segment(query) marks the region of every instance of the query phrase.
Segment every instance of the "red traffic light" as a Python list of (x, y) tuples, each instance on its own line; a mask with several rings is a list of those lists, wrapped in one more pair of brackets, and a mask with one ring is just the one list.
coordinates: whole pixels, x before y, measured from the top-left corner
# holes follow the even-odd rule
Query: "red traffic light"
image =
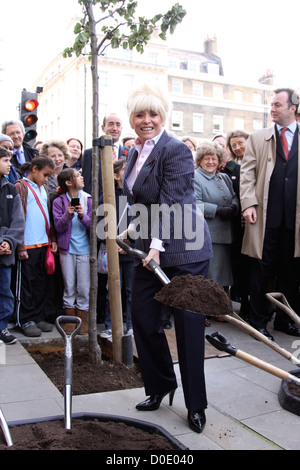
[(33, 99), (26, 101), (26, 103), (24, 105), (25, 109), (30, 112), (34, 111), (34, 110), (38, 107), (39, 103), (37, 100)]
[(24, 125), (25, 131), (24, 142), (30, 142), (34, 140), (37, 135), (37, 131), (36, 126), (38, 119), (37, 113), (37, 109), (39, 105), (38, 97), (38, 93), (29, 92), (25, 89), (23, 89), (21, 97), (20, 112), (20, 119)]

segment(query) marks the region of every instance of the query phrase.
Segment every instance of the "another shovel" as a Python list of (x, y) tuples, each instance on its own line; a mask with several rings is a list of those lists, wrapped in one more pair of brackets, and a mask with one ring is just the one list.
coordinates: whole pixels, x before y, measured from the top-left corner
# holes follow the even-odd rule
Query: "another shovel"
[(279, 368), (257, 358), (241, 350), (237, 349), (231, 345), (227, 338), (218, 332), (215, 332), (210, 335), (205, 336), (208, 342), (216, 348), (221, 351), (225, 351), (231, 355), (236, 357), (269, 373), (277, 377), (290, 383), (293, 383), (300, 386), (300, 379), (297, 377)]
[[(289, 304), (285, 296), (281, 293), (267, 293), (265, 297), (269, 300), (282, 310), (300, 327), (300, 318), (294, 311)], [(278, 300), (281, 299), (282, 301)]]
[(13, 444), (9, 428), (6, 421), (2, 411), (0, 407), (0, 425), (2, 430), (8, 447), (12, 446)]
[[(71, 430), (72, 402), (72, 364), (73, 360), (72, 347), (72, 341), (80, 329), (82, 322), (80, 318), (75, 316), (59, 316), (56, 320), (56, 326), (58, 331), (64, 339), (65, 346), (64, 363), (65, 366), (64, 371), (64, 409), (65, 425), (65, 429), (69, 431)], [(66, 323), (74, 323), (78, 325), (70, 335), (65, 332), (62, 325)]]
[[(240, 317), (234, 312), (230, 315), (225, 314), (221, 317), (232, 324), (246, 331), (258, 340), (262, 342), (275, 351), (294, 364), (300, 367), (300, 360), (294, 356), (288, 351), (281, 347), (273, 341), (271, 341), (264, 335), (247, 323)], [(117, 244), (127, 253), (141, 260), (145, 259), (148, 255), (146, 253), (140, 250), (131, 247), (118, 236), (117, 235), (116, 240)], [(152, 271), (161, 281), (165, 285), (169, 284), (171, 281), (153, 259), (147, 264)], [(225, 291), (223, 295), (227, 295)], [(212, 311), (211, 316), (214, 316)], [(195, 313), (201, 313), (200, 311)]]

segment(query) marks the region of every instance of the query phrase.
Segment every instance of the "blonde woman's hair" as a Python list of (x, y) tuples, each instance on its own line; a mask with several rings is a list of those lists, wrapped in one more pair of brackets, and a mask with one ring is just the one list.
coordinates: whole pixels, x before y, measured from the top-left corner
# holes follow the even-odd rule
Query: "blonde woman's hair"
[(131, 126), (134, 114), (139, 112), (146, 111), (152, 111), (158, 113), (161, 117), (165, 125), (170, 106), (168, 98), (166, 96), (158, 86), (151, 87), (145, 84), (139, 88), (134, 91), (129, 98), (127, 104), (127, 108), (129, 119)]
[(55, 147), (59, 149), (64, 155), (65, 159), (67, 159), (71, 157), (71, 155), (67, 144), (65, 141), (57, 140), (51, 140), (53, 141), (45, 142), (41, 148), (40, 153), (40, 155), (47, 156), (48, 156), (48, 149), (51, 147)]

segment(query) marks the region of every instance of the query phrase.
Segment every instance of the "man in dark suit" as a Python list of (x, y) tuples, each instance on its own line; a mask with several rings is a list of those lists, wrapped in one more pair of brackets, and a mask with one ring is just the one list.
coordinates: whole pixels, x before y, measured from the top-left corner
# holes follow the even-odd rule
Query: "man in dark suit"
[[(300, 315), (299, 287), (300, 281), (300, 211), (299, 207), (300, 189), (300, 148), (299, 141), (300, 129), (297, 124), (296, 119), (299, 99), (293, 90), (285, 88), (275, 90), (271, 105), (271, 116), (275, 126), (255, 132), (249, 137), (241, 168), (240, 189), (241, 206), (246, 224), (242, 252), (252, 258), (252, 267), (250, 287), (250, 323), (268, 337), (274, 339), (265, 327), (270, 319), (267, 302), (265, 296), (270, 286), (270, 282), (275, 280), (275, 290), (285, 295), (293, 309)], [(300, 330), (283, 311), (277, 309), (274, 325), (274, 329), (293, 336), (300, 336)]]
[(18, 169), (23, 163), (31, 161), (35, 156), (39, 155), (39, 151), (23, 141), (25, 134), (25, 130), (22, 121), (18, 120), (13, 120), (9, 121), (5, 121), (2, 125), (2, 133), (9, 136), (12, 140), (14, 144), (14, 152), (12, 157), (11, 162), (14, 168)]
[[(127, 156), (128, 149), (119, 143), (120, 138), (122, 131), (122, 122), (116, 113), (112, 113), (104, 117), (103, 122), (101, 128), (104, 134), (111, 135), (113, 142), (113, 153), (112, 158), (118, 159), (123, 156)], [(88, 148), (90, 149), (85, 150), (83, 155), (82, 170), (82, 175), (84, 179), (84, 189), (87, 193), (91, 194), (92, 190), (92, 148)], [(99, 197), (102, 193), (102, 182), (101, 161), (100, 154), (99, 156)]]

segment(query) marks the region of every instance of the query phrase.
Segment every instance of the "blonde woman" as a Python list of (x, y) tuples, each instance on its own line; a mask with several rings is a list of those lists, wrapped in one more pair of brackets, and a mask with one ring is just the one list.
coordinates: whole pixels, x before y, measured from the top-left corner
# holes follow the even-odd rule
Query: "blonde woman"
[(57, 140), (54, 140), (44, 143), (40, 151), (40, 156), (47, 156), (51, 158), (54, 162), (55, 168), (52, 174), (49, 178), (47, 182), (47, 187), (51, 199), (58, 186), (57, 179), (58, 174), (61, 172), (64, 167), (65, 163), (71, 156), (68, 146), (65, 141)]
[[(149, 397), (135, 406), (140, 411), (157, 410), (165, 396), (169, 394), (169, 403), (171, 406), (177, 385), (173, 364), (164, 330), (161, 326), (161, 313), (160, 306), (153, 296), (163, 287), (161, 283), (146, 265), (153, 259), (162, 267), (169, 278), (187, 274), (207, 276), (209, 260), (212, 256), (210, 235), (201, 211), (197, 211), (193, 187), (194, 175), (194, 164), (191, 152), (186, 145), (168, 134), (164, 128), (167, 118), (169, 108), (165, 93), (156, 88), (145, 86), (136, 90), (130, 97), (128, 103), (129, 121), (137, 136), (134, 148), (129, 151), (123, 182), (123, 189), (130, 205), (142, 204), (151, 222), (142, 237), (136, 237), (135, 247), (147, 253), (146, 259), (134, 266), (132, 298), (132, 317), (134, 334), (146, 392)], [(205, 413), (207, 402), (204, 375), (204, 343), (205, 317), (185, 310), (174, 309), (174, 319), (181, 375), (189, 426), (193, 431), (201, 433), (206, 422)], [(155, 205), (171, 207), (175, 204), (182, 212), (182, 237), (176, 238), (174, 231), (175, 221), (170, 216), (170, 234), (163, 234), (161, 217), (152, 210)], [(189, 247), (184, 228), (188, 223), (185, 217), (186, 206), (190, 208), (192, 214), (199, 224), (203, 243), (193, 249)], [(127, 230), (121, 237), (128, 238)]]

